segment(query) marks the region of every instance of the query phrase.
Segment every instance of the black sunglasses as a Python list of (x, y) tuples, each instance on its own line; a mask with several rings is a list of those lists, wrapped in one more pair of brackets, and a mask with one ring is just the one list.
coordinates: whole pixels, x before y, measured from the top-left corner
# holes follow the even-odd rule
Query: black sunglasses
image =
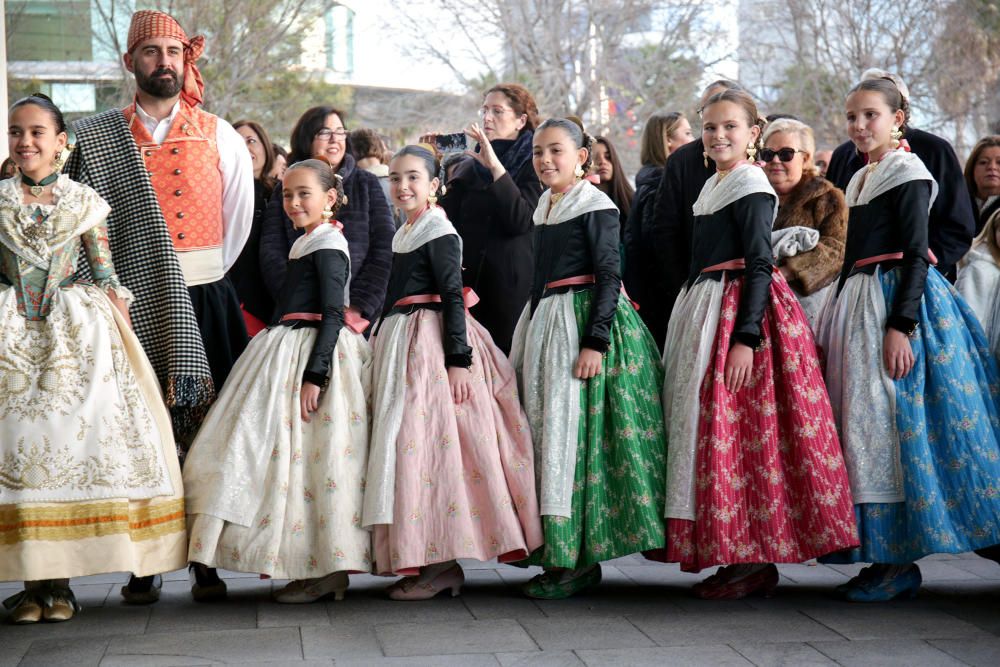
[(785, 147), (776, 151), (771, 149), (764, 148), (760, 154), (761, 160), (765, 163), (770, 163), (776, 155), (781, 162), (790, 162), (794, 157), (796, 153), (805, 153), (805, 151)]

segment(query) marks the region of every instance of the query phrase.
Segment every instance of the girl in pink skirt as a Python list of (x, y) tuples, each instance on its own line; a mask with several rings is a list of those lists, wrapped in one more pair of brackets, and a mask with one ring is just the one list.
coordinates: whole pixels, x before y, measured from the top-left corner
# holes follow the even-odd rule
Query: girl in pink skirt
[(390, 191), (395, 205), (408, 217), (393, 239), (393, 265), (383, 313), (374, 338), (373, 428), (362, 524), (373, 528), (376, 572), (407, 575), (389, 587), (389, 596), (398, 600), (427, 599), (448, 588), (456, 596), (464, 580), (457, 558), (521, 560), (543, 542), (535, 489), (532, 439), (517, 393), (515, 372), (486, 330), (467, 313), (466, 306), (474, 303), (475, 294), (464, 290), (461, 277), (462, 241), (442, 210), (435, 205), (438, 165), (432, 152), (422, 146), (407, 146), (397, 153), (390, 166)]

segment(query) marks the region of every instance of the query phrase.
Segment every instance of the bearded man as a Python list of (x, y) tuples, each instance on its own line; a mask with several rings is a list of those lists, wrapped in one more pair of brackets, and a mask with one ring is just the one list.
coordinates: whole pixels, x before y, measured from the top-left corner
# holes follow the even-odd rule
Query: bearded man
[[(204, 85), (195, 63), (204, 50), (204, 37), (189, 38), (174, 18), (159, 11), (137, 11), (132, 17), (123, 61), (128, 71), (134, 74), (137, 88), (135, 101), (124, 110), (115, 109), (75, 122), (76, 147), (65, 167), (70, 176), (95, 188), (113, 207), (108, 223), (112, 253), (121, 281), (137, 295), (132, 314), (133, 327), (157, 373), (172, 414), (176, 439), (183, 450), (189, 444), (217, 389), (221, 387), (248, 339), (236, 292), (226, 274), (238, 256), (250, 232), (254, 199), (252, 163), (242, 137), (224, 120), (201, 109)], [(159, 576), (132, 578), (121, 592), (128, 602), (149, 603), (159, 598)], [(196, 569), (192, 594), (201, 600), (225, 597), (225, 586), (213, 570)]]

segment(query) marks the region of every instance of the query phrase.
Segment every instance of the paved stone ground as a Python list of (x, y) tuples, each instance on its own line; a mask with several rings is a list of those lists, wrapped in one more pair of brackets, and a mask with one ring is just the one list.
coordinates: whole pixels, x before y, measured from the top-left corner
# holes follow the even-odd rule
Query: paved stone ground
[[(515, 586), (537, 572), (489, 563), (465, 563), (467, 583), (460, 597), (413, 603), (390, 602), (381, 592), (389, 579), (354, 575), (345, 601), (296, 606), (277, 605), (268, 599), (272, 589), (285, 583), (228, 573), (229, 601), (213, 605), (191, 602), (185, 571), (167, 575), (161, 602), (148, 608), (122, 605), (118, 591), (126, 575), (106, 575), (76, 579), (72, 585), (85, 609), (73, 622), (20, 627), (0, 623), (0, 666), (166, 666), (222, 664), (324, 666), (609, 666), (894, 665), (1000, 665), (1000, 565), (971, 555), (936, 557), (920, 562), (926, 584), (917, 600), (876, 605), (854, 605), (830, 598), (830, 589), (857, 571), (858, 566), (781, 565), (782, 584), (775, 598), (725, 602), (701, 601), (690, 596), (689, 587), (702, 577), (632, 556), (604, 565), (604, 583), (595, 591), (564, 601), (532, 601), (522, 597)], [(0, 598), (16, 592), (18, 584), (0, 583)]]

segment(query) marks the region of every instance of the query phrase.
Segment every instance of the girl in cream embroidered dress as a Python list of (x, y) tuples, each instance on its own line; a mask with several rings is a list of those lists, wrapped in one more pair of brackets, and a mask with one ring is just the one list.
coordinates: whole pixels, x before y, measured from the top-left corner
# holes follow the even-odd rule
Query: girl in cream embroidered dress
[[(144, 576), (181, 567), (185, 562), (182, 486), (170, 425), (153, 372), (122, 315), (105, 294), (110, 291), (129, 302), (132, 296), (118, 281), (112, 265), (105, 220), (110, 208), (94, 191), (61, 175), (53, 186), (53, 204), (24, 203), (20, 176), (0, 182), (0, 581), (78, 576), (111, 571), (131, 571)], [(96, 284), (73, 283), (81, 245)], [(141, 522), (155, 521), (157, 528), (136, 528)]]

